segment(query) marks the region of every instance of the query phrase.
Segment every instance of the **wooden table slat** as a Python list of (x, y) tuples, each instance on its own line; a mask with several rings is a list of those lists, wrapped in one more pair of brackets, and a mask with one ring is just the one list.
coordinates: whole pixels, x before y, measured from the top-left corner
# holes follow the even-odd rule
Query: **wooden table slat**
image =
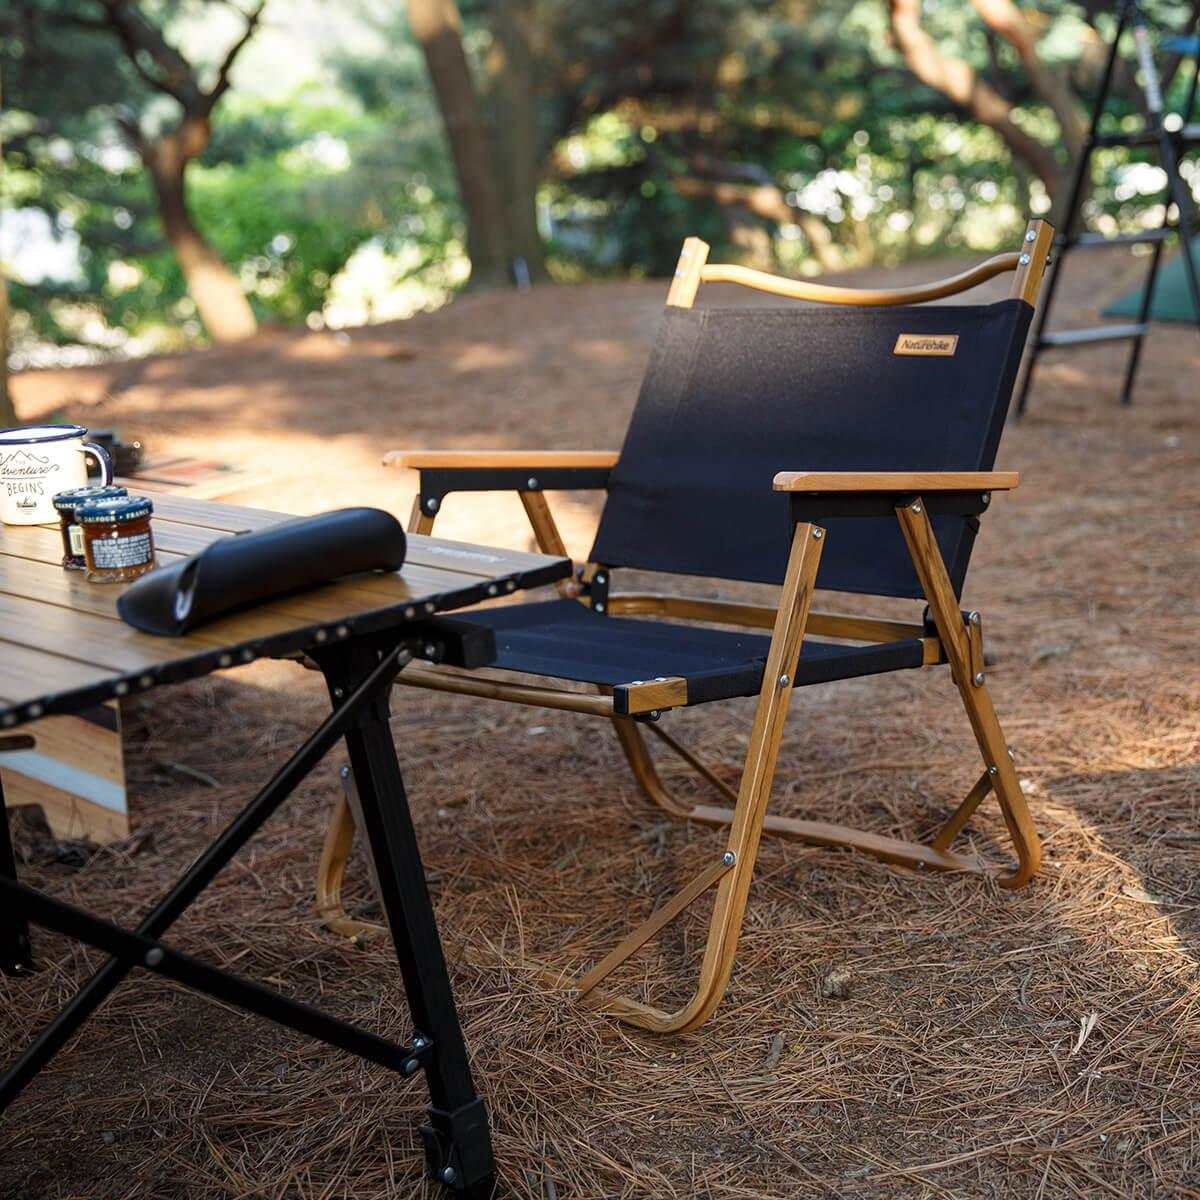
[[(357, 630), (392, 628), (521, 587), (535, 586), (565, 577), (570, 564), (548, 556), (454, 543), (410, 534), (408, 558), (400, 573), (363, 575), (282, 598), (208, 624), (182, 638), (160, 638), (140, 633), (121, 622), (115, 605), (125, 586), (89, 584), (82, 573), (61, 568), (61, 542), (56, 527), (0, 527), (0, 726), (7, 727), (49, 711), (69, 711), (170, 679), (190, 677), (265, 654), (290, 653)], [(174, 561), (234, 532), (268, 527), (291, 517), (229, 505), (167, 497), (156, 500), (155, 536), (162, 562)]]

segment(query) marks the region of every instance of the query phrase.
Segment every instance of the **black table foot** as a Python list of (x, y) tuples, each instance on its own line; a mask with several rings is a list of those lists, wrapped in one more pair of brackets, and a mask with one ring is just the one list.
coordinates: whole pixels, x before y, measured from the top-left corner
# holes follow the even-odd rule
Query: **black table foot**
[(490, 1200), (494, 1190), (494, 1166), (486, 1111), (481, 1097), (451, 1113), (432, 1107), (428, 1111), (430, 1124), (419, 1129), (424, 1143), (427, 1169), (430, 1177), (444, 1184), (458, 1196), (474, 1200)]

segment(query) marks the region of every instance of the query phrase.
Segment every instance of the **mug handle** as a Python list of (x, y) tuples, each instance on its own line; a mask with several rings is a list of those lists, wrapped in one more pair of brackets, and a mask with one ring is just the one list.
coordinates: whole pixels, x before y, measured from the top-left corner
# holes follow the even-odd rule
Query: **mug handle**
[(106, 486), (113, 483), (113, 466), (111, 458), (105, 448), (97, 444), (85, 442), (81, 444), (80, 453), (93, 455), (99, 464), (101, 473), (101, 486)]

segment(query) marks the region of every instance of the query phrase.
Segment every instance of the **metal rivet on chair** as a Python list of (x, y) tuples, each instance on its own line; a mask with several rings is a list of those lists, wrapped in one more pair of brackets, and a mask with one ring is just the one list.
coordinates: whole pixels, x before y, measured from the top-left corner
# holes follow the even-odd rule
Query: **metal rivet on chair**
[(1026, 231), (1025, 237), (1025, 241), (1031, 243), (1036, 241), (1036, 233), (1033, 229)]
[(494, 584), (490, 584), (487, 589), (487, 591), (490, 596), (494, 596), (498, 594), (498, 587)]
[(31, 718), (35, 718), (41, 716), (44, 711), (43, 705), (37, 703), (29, 705), (28, 714)]
[(343, 765), (340, 769), (339, 774), (342, 779), (347, 779), (350, 774), (350, 769), (348, 765)]
[(990, 504), (991, 495), (990, 492), (983, 492), (981, 498), (982, 502), (985, 506)]
[(505, 590), (510, 592), (515, 591), (517, 585), (515, 580), (510, 579), (510, 580), (505, 581)]
[(423, 650), (424, 657), (431, 659), (435, 657), (437, 652), (437, 647), (431, 643), (424, 645)]
[(736, 860), (736, 854), (732, 851), (726, 851), (722, 857), (722, 861), (725, 866), (731, 866), (735, 864)]
[(336, 634), (340, 638), (344, 638), (348, 636), (350, 631), (348, 626), (344, 624), (337, 626)]
[(988, 767), (988, 772), (989, 776), (995, 776), (998, 772), (998, 768), (994, 765)]
[(241, 662), (248, 663), (254, 660), (255, 656), (255, 652), (250, 648), (244, 648), (240, 653)]
[(972, 625), (978, 626), (981, 622), (981, 614), (977, 611), (972, 611), (969, 615), (969, 620)]
[(973, 681), (976, 686), (982, 686), (985, 680), (985, 676), (983, 672), (978, 672), (973, 676)]
[(911, 511), (915, 513), (920, 513), (922, 510), (922, 505), (918, 502), (914, 502), (911, 506)]
[(606, 582), (606, 576), (604, 572), (600, 572), (595, 575), (594, 580), (595, 583), (602, 585)]
[(228, 667), (232, 665), (233, 659), (231, 655), (227, 653), (219, 655), (218, 664), (222, 667)]
[(407, 1058), (402, 1065), (402, 1070), (405, 1075), (412, 1075), (419, 1069), (421, 1064), (417, 1058)]
[(439, 507), (439, 500), (435, 497), (430, 497), (423, 502), (423, 506), (425, 511), (432, 514), (437, 512)]
[(1028, 265), (1031, 261), (1031, 255), (1024, 253), (1019, 256), (1019, 265), (1023, 266)]
[(153, 968), (161, 964), (165, 957), (162, 949), (155, 947), (147, 951), (144, 957), (145, 966)]
[(527, 481), (527, 488), (531, 490), (537, 490), (539, 487), (539, 482), (536, 477), (530, 476)]
[(116, 695), (122, 696), (127, 694), (129, 690), (129, 685), (124, 681), (120, 681), (115, 685), (113, 690)]
[(152, 687), (155, 681), (153, 675), (149, 674), (144, 674), (139, 679), (139, 685), (144, 688), (148, 688)]
[(410, 606), (405, 608), (404, 613), (404, 617), (409, 620), (413, 619), (416, 615), (416, 611), (414, 607)]
[(594, 605), (594, 610), (598, 612), (602, 612), (605, 610), (605, 606), (603, 602), (599, 602)]
[(340, 687), (335, 687), (333, 690), (333, 694), (336, 699), (340, 699), (343, 697), (344, 693), (343, 689)]
[(424, 606), (425, 613), (432, 614), (436, 611), (436, 605), (432, 602), (426, 602)]
[(791, 681), (788, 674), (784, 673), (779, 676), (778, 683), (780, 687), (788, 687)]
[(452, 1184), (457, 1178), (457, 1173), (453, 1167), (447, 1165), (440, 1173), (440, 1179), (447, 1184)]
[(323, 642), (327, 640), (328, 634), (326, 630), (320, 628), (315, 635), (315, 640), (318, 642)]
[(819, 528), (813, 529), (813, 537), (816, 539), (820, 539), (823, 535), (824, 531)]

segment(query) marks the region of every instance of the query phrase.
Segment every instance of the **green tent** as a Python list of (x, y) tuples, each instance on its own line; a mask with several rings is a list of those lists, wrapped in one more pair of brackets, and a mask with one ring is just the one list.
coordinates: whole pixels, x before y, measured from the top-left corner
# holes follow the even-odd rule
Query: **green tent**
[[(1152, 301), (1151, 316), (1154, 320), (1196, 323), (1198, 318), (1191, 299), (1184, 261), (1181, 255), (1177, 255), (1159, 269)], [(1103, 310), (1104, 316), (1121, 316), (1136, 319), (1139, 313), (1144, 287), (1139, 286), (1119, 298)], [(1193, 244), (1192, 257), (1200, 274), (1200, 246)]]

